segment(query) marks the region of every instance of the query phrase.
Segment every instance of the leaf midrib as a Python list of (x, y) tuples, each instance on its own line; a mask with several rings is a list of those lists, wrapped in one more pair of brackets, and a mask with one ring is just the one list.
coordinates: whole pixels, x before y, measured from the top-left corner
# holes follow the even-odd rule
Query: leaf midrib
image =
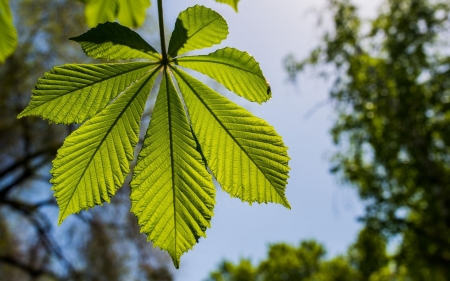
[[(53, 101), (57, 100), (69, 94), (79, 91), (96, 84), (104, 82), (110, 79), (116, 78), (117, 77), (146, 67), (150, 67), (159, 63), (144, 63), (144, 66), (125, 71), (108, 77), (104, 79), (98, 80), (94, 82), (87, 84), (86, 85), (81, 87), (74, 90), (69, 91), (59, 96), (52, 100)], [(33, 110), (47, 104), (49, 102), (45, 102), (36, 106), (29, 110)], [(125, 88), (122, 92), (126, 90)]]
[[(123, 109), (107, 131), (105, 135), (100, 142), (100, 143), (96, 148), (94, 152), (85, 167), (85, 168), (73, 190), (68, 203), (67, 203), (61, 216), (61, 217), (65, 217), (64, 216), (76, 190), (78, 189), (79, 185), (90, 165), (96, 154), (102, 145), (113, 129), (120, 118), (124, 113), (129, 106), (140, 93), (142, 89), (159, 69), (161, 67), (157, 67), (154, 71), (147, 79), (138, 90)], [(141, 76), (142, 78), (145, 74)], [(146, 73), (146, 74), (150, 72), (150, 71)]]
[(254, 160), (241, 145), (236, 139), (233, 135), (231, 135), (228, 129), (222, 125), (222, 123), (216, 116), (203, 100), (197, 93), (194, 89), (186, 80), (180, 73), (179, 70), (174, 67), (170, 65), (171, 69), (178, 73), (179, 76), (186, 84), (197, 97), (204, 105), (220, 125), (241, 149), (254, 164), (257, 168), (264, 176), (264, 177), (270, 184), (275, 190), (282, 200), (289, 206), (289, 205), (284, 198), (284, 196), (278, 192), (278, 190), (266, 176), (264, 172), (262, 171)]
[[(249, 70), (245, 69), (241, 67), (238, 67), (229, 63), (219, 61), (215, 61), (207, 59), (204, 60), (200, 59), (191, 59), (191, 57), (187, 56), (186, 57), (178, 58), (177, 59), (178, 61), (185, 62), (195, 62), (200, 63), (205, 62), (215, 64), (220, 64), (232, 67), (232, 68), (240, 70), (256, 76), (259, 78), (263, 79), (260, 75), (256, 73)], [(210, 57), (207, 55), (205, 56), (194, 56), (197, 57)], [(186, 68), (188, 68), (190, 67), (179, 65)]]
[[(75, 42), (79, 43), (83, 42), (87, 43), (91, 43), (100, 44), (111, 43), (114, 45), (120, 45), (123, 47), (127, 47), (135, 51), (137, 51), (155, 59), (159, 59), (158, 55), (159, 53), (155, 50), (151, 50), (154, 49), (150, 46), (152, 45), (147, 45), (152, 48), (152, 49), (143, 51), (132, 46), (126, 45), (120, 42), (118, 43), (116, 43), (110, 40), (105, 40), (105, 38), (95, 37), (93, 37), (88, 40), (90, 41), (84, 40), (80, 40)], [(144, 41), (146, 44), (148, 43)], [(140, 58), (135, 58), (138, 59)]]
[(177, 256), (177, 225), (176, 218), (177, 214), (176, 209), (176, 198), (175, 185), (174, 178), (175, 180), (174, 163), (173, 146), (172, 125), (171, 102), (169, 86), (169, 79), (168, 75), (167, 68), (165, 68), (164, 71), (166, 86), (166, 95), (168, 103), (167, 108), (168, 106), (168, 114), (169, 134), (170, 152), (171, 170), (172, 192), (173, 198), (174, 220), (174, 242), (175, 256)]

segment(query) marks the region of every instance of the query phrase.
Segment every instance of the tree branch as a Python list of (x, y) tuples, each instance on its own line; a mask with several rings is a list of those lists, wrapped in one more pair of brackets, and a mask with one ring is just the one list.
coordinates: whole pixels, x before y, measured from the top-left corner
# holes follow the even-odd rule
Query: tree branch
[(33, 153), (22, 159), (17, 161), (0, 172), (0, 179), (13, 171), (18, 168), (24, 165), (31, 160), (32, 160), (44, 154), (49, 153), (56, 152), (58, 148), (58, 147), (54, 146), (56, 147), (52, 147)]
[(2, 263), (10, 265), (20, 269), (26, 272), (32, 277), (39, 277), (45, 275), (47, 275), (54, 278), (55, 279), (59, 279), (58, 277), (51, 272), (43, 269), (38, 269), (34, 268), (31, 266), (14, 259), (10, 257), (4, 256), (0, 256), (0, 263)]

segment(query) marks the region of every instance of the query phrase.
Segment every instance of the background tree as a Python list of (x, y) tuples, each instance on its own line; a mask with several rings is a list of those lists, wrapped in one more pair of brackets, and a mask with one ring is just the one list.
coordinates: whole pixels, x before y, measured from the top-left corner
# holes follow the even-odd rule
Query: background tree
[(360, 231), (356, 242), (349, 248), (348, 253), (349, 261), (359, 274), (359, 278), (362, 280), (369, 280), (372, 275), (376, 272), (388, 265), (389, 262), (386, 250), (387, 244), (385, 239), (377, 232), (371, 229), (365, 228)]
[(48, 1), (44, 0), (22, 0), (11, 2), (19, 38), (18, 49), (0, 68), (0, 280), (172, 280), (171, 274), (166, 266), (168, 260), (165, 254), (155, 250), (138, 231), (134, 217), (129, 211), (129, 186), (124, 186), (110, 205), (79, 216), (57, 229), (54, 223), (57, 219), (57, 207), (49, 183), (51, 162), (63, 140), (74, 127), (51, 125), (37, 118), (29, 118), (17, 121), (17, 116), (28, 103), (31, 91), (38, 78), (46, 71), (55, 65), (62, 64), (68, 61), (88, 62), (77, 44), (66, 39), (85, 31), (84, 5), (75, 1), (65, 0)]
[[(306, 60), (298, 62), (291, 57), (287, 59), (286, 66), (292, 78), (307, 65), (333, 66), (333, 70), (329, 77), (333, 77), (334, 83), (330, 93), (330, 99), (336, 109), (337, 119), (331, 131), (339, 150), (333, 159), (334, 165), (332, 171), (340, 174), (345, 181), (355, 186), (366, 205), (366, 214), (363, 220), (368, 228), (392, 238), (399, 237), (398, 251), (395, 256), (396, 265), (399, 271), (406, 267), (412, 280), (450, 280), (450, 126), (449, 122), (450, 96), (448, 40), (450, 5), (448, 1), (420, 0), (386, 1), (375, 19), (365, 24), (358, 16), (356, 7), (348, 0), (330, 0), (329, 5), (333, 18), (334, 28), (324, 36), (322, 44)], [(365, 277), (376, 268), (365, 268), (355, 258), (361, 272)]]
[[(297, 247), (283, 243), (271, 245), (268, 252), (267, 258), (255, 266), (248, 260), (241, 260), (239, 264), (235, 265), (228, 261), (223, 261), (219, 266), (217, 270), (211, 273), (208, 281), (369, 281), (379, 281), (392, 279), (393, 280), (402, 280), (400, 274), (390, 269), (388, 265), (391, 258), (386, 254), (386, 244), (383, 238), (378, 234), (368, 229), (363, 229), (360, 233), (356, 242), (350, 246), (347, 256), (338, 256), (331, 259), (325, 259), (325, 248), (314, 240), (304, 241)], [(369, 254), (374, 249), (373, 255)]]

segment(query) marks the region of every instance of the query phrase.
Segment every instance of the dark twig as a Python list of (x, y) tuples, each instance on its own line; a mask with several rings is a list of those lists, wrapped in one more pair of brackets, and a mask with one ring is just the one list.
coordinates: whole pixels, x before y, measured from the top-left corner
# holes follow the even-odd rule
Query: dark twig
[(2, 263), (10, 265), (20, 269), (26, 272), (32, 277), (38, 277), (42, 276), (47, 275), (54, 278), (55, 279), (59, 279), (58, 277), (51, 272), (46, 270), (42, 268), (38, 269), (34, 268), (31, 266), (14, 259), (10, 257), (4, 256), (0, 256), (0, 263)]

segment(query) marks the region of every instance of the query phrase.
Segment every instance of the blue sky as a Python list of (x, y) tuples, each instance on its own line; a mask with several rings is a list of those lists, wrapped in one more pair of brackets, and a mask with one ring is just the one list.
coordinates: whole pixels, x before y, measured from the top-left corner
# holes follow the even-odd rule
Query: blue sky
[[(353, 189), (340, 185), (337, 178), (328, 172), (330, 166), (328, 160), (335, 149), (328, 132), (333, 120), (333, 112), (330, 105), (322, 106), (309, 118), (304, 117), (315, 105), (326, 100), (330, 84), (319, 78), (317, 70), (308, 71), (300, 76), (296, 85), (288, 84), (282, 61), (289, 52), (300, 58), (305, 57), (318, 43), (325, 27), (317, 27), (317, 13), (325, 9), (325, 0), (241, 0), (238, 15), (228, 6), (216, 3), (212, 0), (171, 0), (164, 3), (166, 25), (171, 29), (179, 12), (192, 5), (199, 4), (212, 8), (222, 14), (229, 24), (230, 34), (228, 39), (218, 47), (230, 46), (248, 52), (256, 58), (271, 86), (274, 98), (262, 105), (254, 104), (232, 97), (235, 101), (269, 122), (283, 138), (289, 149), (291, 173), (286, 193), (293, 210), (288, 210), (279, 205), (249, 205), (229, 196), (219, 189), (216, 200), (215, 215), (212, 220), (212, 228), (207, 231), (207, 239), (202, 238), (194, 249), (182, 256), (180, 269), (175, 272), (177, 281), (197, 281), (205, 279), (221, 260), (226, 259), (236, 262), (243, 258), (249, 258), (256, 262), (264, 258), (269, 244), (280, 242), (296, 244), (305, 239), (313, 238), (326, 245), (330, 256), (345, 252), (349, 244), (353, 242), (361, 225), (357, 223), (356, 218), (363, 213), (363, 208)], [(380, 1), (358, 0), (363, 17), (372, 15)], [(156, 16), (156, 0), (149, 13)], [(217, 47), (200, 52), (208, 53)], [(231, 94), (219, 88), (230, 98)]]

